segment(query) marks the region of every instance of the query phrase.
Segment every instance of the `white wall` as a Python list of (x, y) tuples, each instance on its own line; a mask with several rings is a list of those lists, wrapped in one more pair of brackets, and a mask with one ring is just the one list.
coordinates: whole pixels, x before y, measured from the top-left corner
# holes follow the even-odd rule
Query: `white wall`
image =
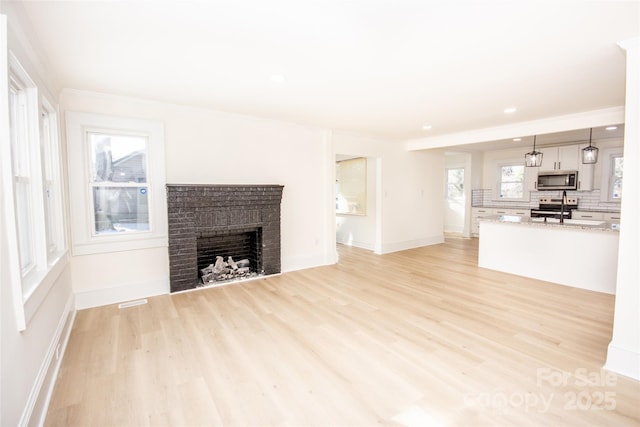
[(377, 159), (372, 157), (367, 158), (366, 184), (367, 200), (366, 215), (336, 214), (336, 239), (337, 243), (358, 247), (371, 250), (375, 250), (376, 240), (377, 207), (376, 188), (377, 166)]
[(623, 43), (627, 58), (626, 107), (624, 162), (624, 194), (621, 206), (621, 230), (620, 235), (613, 336), (608, 349), (606, 368), (640, 381), (640, 270), (638, 262), (640, 249), (640, 225), (638, 221), (640, 214), (640, 100), (638, 96), (640, 92), (640, 37)]
[[(37, 424), (44, 415), (48, 391), (53, 384), (58, 363), (54, 355), (58, 344), (64, 345), (64, 337), (70, 326), (73, 313), (71, 309), (73, 300), (70, 269), (68, 263), (52, 286), (48, 294), (28, 323), (25, 331), (19, 332), (14, 311), (10, 269), (14, 267), (10, 263), (7, 252), (16, 250), (7, 246), (6, 233), (15, 232), (12, 226), (6, 223), (4, 216), (3, 198), (0, 196), (0, 284), (1, 347), (0, 368), (0, 426), (12, 426), (30, 423)], [(25, 22), (16, 3), (2, 2), (0, 6), (0, 13), (7, 16), (8, 32), (8, 47), (15, 55), (37, 85), (39, 94), (46, 93), (51, 101), (56, 102), (54, 77), (45, 72), (47, 68), (41, 51), (35, 43), (34, 32)], [(3, 45), (0, 41), (1, 62), (6, 61), (7, 53)], [(7, 103), (5, 91), (0, 91), (2, 98), (0, 102)], [(6, 75), (0, 79), (5, 82), (0, 84), (6, 85)], [(9, 141), (0, 140), (3, 145)]]
[(436, 149), (425, 152), (409, 152), (401, 142), (336, 132), (333, 136), (334, 151), (343, 154), (350, 154), (378, 158), (377, 172), (379, 181), (376, 187), (378, 191), (379, 209), (377, 216), (379, 226), (376, 231), (379, 235), (379, 247), (375, 248), (376, 253), (386, 253), (443, 242), (443, 199), (442, 194), (444, 182), (444, 154)]
[[(281, 217), (281, 241), (282, 271), (289, 271), (335, 262), (334, 236), (326, 230), (334, 230), (326, 223), (330, 218), (326, 213), (331, 208), (333, 187), (326, 184), (333, 174), (327, 170), (334, 165), (327, 157), (329, 140), (324, 130), (275, 121), (166, 103), (72, 90), (64, 90), (60, 98), (62, 111), (78, 111), (163, 121), (165, 128), (166, 166), (167, 184), (284, 184)], [(86, 301), (88, 306), (168, 292), (168, 274), (167, 249), (161, 250), (140, 250), (130, 254), (117, 253), (77, 256), (72, 257), (74, 290), (81, 292), (78, 302)], [(99, 273), (103, 268), (110, 269), (108, 273)]]

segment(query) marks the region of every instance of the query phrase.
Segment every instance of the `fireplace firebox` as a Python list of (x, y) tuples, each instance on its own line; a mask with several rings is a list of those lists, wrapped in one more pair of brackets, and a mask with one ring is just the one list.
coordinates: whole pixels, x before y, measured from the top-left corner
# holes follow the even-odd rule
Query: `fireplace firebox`
[(192, 289), (202, 285), (203, 269), (213, 265), (218, 257), (227, 263), (232, 256), (232, 262), (243, 261), (240, 271), (252, 270), (251, 276), (275, 274), (280, 272), (280, 209), (283, 187), (278, 185), (184, 185), (168, 184), (167, 189), (167, 199), (169, 226), (170, 291), (174, 292)]

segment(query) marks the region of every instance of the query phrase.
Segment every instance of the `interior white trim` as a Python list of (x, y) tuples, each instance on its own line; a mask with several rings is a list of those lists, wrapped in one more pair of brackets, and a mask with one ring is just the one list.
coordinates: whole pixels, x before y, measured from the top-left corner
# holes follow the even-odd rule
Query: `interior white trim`
[(142, 282), (134, 282), (112, 287), (86, 291), (79, 291), (75, 293), (75, 305), (77, 310), (107, 305), (160, 295), (168, 294), (170, 290), (169, 279), (167, 276), (166, 278), (146, 281)]
[(623, 106), (609, 108), (536, 120), (516, 123), (508, 125), (474, 130), (426, 138), (408, 140), (405, 148), (409, 151), (438, 148), (450, 147), (458, 145), (479, 143), (532, 135), (536, 135), (609, 125), (613, 123), (625, 123), (625, 110)]
[[(162, 122), (156, 121), (78, 112), (66, 112), (68, 152), (70, 207), (72, 224), (71, 229), (73, 255), (82, 255), (168, 246), (168, 235), (166, 193), (164, 126)], [(151, 231), (145, 232), (101, 235), (93, 236), (92, 212), (90, 208), (92, 205), (87, 185), (89, 181), (88, 158), (85, 136), (89, 130), (137, 135), (149, 137), (148, 158), (149, 165), (148, 178)]]
[(382, 250), (380, 254), (385, 254), (405, 250), (426, 246), (437, 244), (444, 243), (444, 234), (440, 234), (419, 239), (415, 239), (403, 241), (388, 243), (382, 245)]
[[(51, 398), (54, 388), (56, 380), (75, 320), (74, 297), (72, 293), (68, 299), (59, 321), (56, 329), (40, 368), (28, 398), (19, 423), (20, 426), (37, 425), (43, 425), (45, 420)], [(35, 418), (38, 422), (30, 422)]]
[(612, 344), (609, 344), (606, 363), (603, 368), (608, 370), (640, 381), (640, 354), (633, 351), (621, 348)]

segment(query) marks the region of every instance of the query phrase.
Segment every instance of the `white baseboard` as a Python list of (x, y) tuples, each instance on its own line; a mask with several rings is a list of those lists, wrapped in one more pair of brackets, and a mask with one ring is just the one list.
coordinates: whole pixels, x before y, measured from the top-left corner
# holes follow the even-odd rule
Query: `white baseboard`
[(306, 256), (288, 257), (283, 257), (281, 261), (281, 271), (286, 272), (295, 271), (310, 268), (333, 264), (336, 262), (336, 252), (334, 248), (333, 252), (327, 253), (328, 254), (320, 253)]
[(353, 241), (345, 242), (338, 241), (335, 243), (342, 244), (347, 246), (351, 246), (363, 249), (374, 251), (375, 247), (374, 243), (363, 242), (359, 241), (355, 241), (351, 240)]
[(607, 359), (605, 364), (604, 369), (632, 378), (636, 380), (640, 380), (640, 353), (618, 347), (610, 343), (608, 349)]
[(444, 232), (447, 233), (463, 233), (464, 229), (464, 227), (463, 226), (453, 225), (445, 225), (444, 228)]
[(444, 243), (444, 234), (438, 234), (440, 235), (431, 236), (419, 239), (410, 240), (398, 242), (383, 244), (381, 254), (385, 254), (410, 249), (437, 244)]
[(25, 426), (32, 425), (43, 426), (51, 398), (57, 377), (75, 319), (76, 312), (74, 308), (75, 303), (73, 294), (71, 294), (68, 299), (39, 371), (19, 423), (20, 426)]
[(77, 310), (119, 303), (136, 299), (165, 294), (168, 294), (170, 289), (168, 278), (142, 282), (130, 283), (114, 287), (85, 291), (76, 292), (75, 297)]

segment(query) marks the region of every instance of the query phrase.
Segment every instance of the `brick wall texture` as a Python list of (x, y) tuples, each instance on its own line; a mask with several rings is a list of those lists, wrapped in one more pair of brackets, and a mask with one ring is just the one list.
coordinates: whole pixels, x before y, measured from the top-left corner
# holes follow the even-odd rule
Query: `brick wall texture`
[(254, 227), (262, 231), (262, 267), (265, 275), (274, 274), (281, 272), (280, 225), (280, 209), (283, 187), (279, 185), (186, 185), (168, 184), (167, 191), (170, 275), (170, 291), (175, 292), (195, 288), (198, 284), (197, 251), (197, 239), (235, 230), (243, 230)]

